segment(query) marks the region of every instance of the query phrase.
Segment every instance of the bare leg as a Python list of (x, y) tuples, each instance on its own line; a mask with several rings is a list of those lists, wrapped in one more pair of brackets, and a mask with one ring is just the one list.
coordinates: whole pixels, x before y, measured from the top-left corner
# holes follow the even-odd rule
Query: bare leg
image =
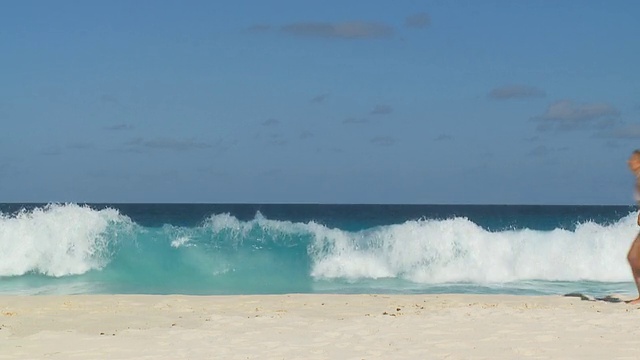
[(640, 233), (634, 240), (629, 251), (628, 256), (628, 261), (630, 265), (635, 283), (638, 290), (639, 296), (635, 299), (627, 302), (633, 304), (640, 304)]

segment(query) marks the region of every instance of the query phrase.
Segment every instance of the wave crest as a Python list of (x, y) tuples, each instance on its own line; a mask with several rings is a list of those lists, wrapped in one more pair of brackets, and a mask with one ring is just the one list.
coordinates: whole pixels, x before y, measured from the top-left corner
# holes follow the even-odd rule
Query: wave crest
[(308, 249), (313, 259), (312, 277), (320, 279), (402, 278), (417, 283), (447, 283), (458, 282), (481, 283), (501, 283), (524, 280), (569, 281), (587, 280), (609, 282), (628, 281), (630, 275), (625, 256), (629, 246), (635, 235), (636, 214), (630, 214), (612, 225), (601, 225), (591, 222), (579, 224), (574, 231), (559, 229), (544, 231), (527, 229), (493, 232), (486, 230), (465, 218), (410, 221), (397, 225), (383, 226), (365, 231), (350, 233), (339, 231), (330, 234), (327, 230), (316, 234), (315, 240)]
[(130, 219), (113, 209), (94, 210), (89, 207), (75, 204), (50, 204), (29, 211), (23, 210), (15, 214), (0, 214), (0, 276), (16, 276), (33, 273), (56, 277), (81, 274), (93, 269), (102, 269), (110, 260), (110, 244), (119, 238), (115, 225), (131, 225)]
[(360, 231), (349, 231), (325, 226), (316, 222), (300, 223), (266, 219), (258, 212), (253, 220), (241, 221), (228, 214), (212, 215), (204, 226), (235, 247), (250, 246), (257, 247), (270, 244), (277, 246), (306, 246), (309, 263), (309, 275), (316, 280), (344, 279), (350, 281), (387, 278), (408, 280), (420, 284), (467, 283), (491, 284), (530, 280), (626, 282), (630, 277), (625, 255), (636, 234), (636, 213), (631, 213), (611, 225), (588, 222), (577, 224), (573, 230), (562, 229), (546, 230), (519, 229), (490, 231), (463, 217), (458, 217), (440, 220), (428, 219), (408, 221), (400, 224), (380, 226)]

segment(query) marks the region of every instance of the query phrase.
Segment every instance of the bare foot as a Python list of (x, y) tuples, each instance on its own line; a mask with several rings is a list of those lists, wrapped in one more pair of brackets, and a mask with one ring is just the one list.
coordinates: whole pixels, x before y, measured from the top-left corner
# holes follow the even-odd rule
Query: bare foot
[(626, 303), (634, 305), (636, 304), (640, 304), (640, 297), (638, 298), (637, 298), (633, 300), (626, 301)]

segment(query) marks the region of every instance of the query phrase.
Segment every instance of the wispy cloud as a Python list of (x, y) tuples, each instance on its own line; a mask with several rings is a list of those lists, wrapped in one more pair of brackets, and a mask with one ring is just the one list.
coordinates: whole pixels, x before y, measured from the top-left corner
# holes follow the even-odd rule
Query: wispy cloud
[(270, 118), (266, 120), (265, 119), (262, 123), (261, 122), (262, 126), (269, 127), (278, 125), (280, 122), (280, 121), (274, 118)]
[(431, 23), (431, 21), (430, 16), (426, 13), (425, 12), (421, 12), (421, 13), (414, 14), (409, 16), (405, 19), (405, 26), (411, 28), (424, 28), (428, 27)]
[(304, 140), (305, 139), (313, 138), (315, 135), (311, 132), (308, 131), (304, 131), (299, 134), (299, 138)]
[(619, 111), (610, 105), (605, 103), (578, 103), (568, 100), (563, 100), (552, 103), (542, 115), (532, 118), (532, 120), (539, 122), (538, 130), (542, 131), (555, 130), (599, 129), (606, 127), (610, 127), (615, 124), (615, 120), (619, 115)]
[(119, 101), (115, 96), (108, 94), (103, 94), (100, 98), (101, 102), (107, 104), (119, 105)]
[(183, 151), (211, 148), (211, 144), (200, 142), (192, 138), (188, 139), (161, 138), (151, 139), (135, 138), (126, 143), (127, 150), (130, 151), (136, 152), (141, 149), (155, 149), (160, 150)]
[(628, 140), (635, 140), (640, 139), (640, 123), (633, 123), (622, 126), (616, 127), (608, 131), (601, 132), (598, 136), (608, 138)]
[(273, 133), (275, 134), (271, 134), (267, 140), (267, 144), (274, 146), (284, 146), (288, 144), (289, 142), (287, 139), (286, 140), (282, 134)]
[(278, 177), (283, 175), (283, 170), (278, 168), (271, 168), (273, 169), (269, 169), (262, 172), (262, 175), (268, 177)]
[(134, 128), (133, 126), (129, 124), (121, 123), (122, 124), (117, 124), (104, 127), (105, 130), (112, 131), (124, 131), (131, 130)]
[(620, 113), (611, 106), (605, 103), (589, 103), (579, 104), (569, 100), (561, 100), (550, 105), (547, 110), (539, 119), (546, 120), (569, 121), (585, 121), (608, 116), (616, 116)]
[(75, 142), (67, 145), (68, 150), (69, 149), (76, 150), (84, 150), (91, 149), (95, 146), (94, 145), (86, 142)]
[(531, 98), (544, 97), (545, 93), (544, 91), (535, 87), (526, 85), (506, 85), (492, 89), (488, 96), (490, 98), (498, 100), (516, 99)]
[(329, 96), (331, 94), (326, 93), (325, 94), (321, 94), (316, 96), (310, 100), (313, 103), (321, 103), (325, 101)]
[(448, 134), (442, 134), (438, 136), (433, 140), (438, 141), (449, 141), (453, 140), (453, 136), (452, 136)]
[(341, 122), (344, 124), (364, 124), (369, 122), (369, 120), (365, 118), (360, 118), (350, 117), (345, 119)]
[(255, 32), (258, 33), (262, 32), (266, 32), (272, 29), (272, 26), (267, 24), (255, 24), (246, 29), (251, 32)]
[(383, 104), (379, 104), (374, 107), (374, 109), (369, 113), (372, 115), (384, 115), (389, 114), (393, 112), (393, 108), (389, 105)]
[(4, 177), (4, 176), (9, 174), (11, 173), (9, 170), (9, 164), (7, 163), (0, 162), (0, 177)]
[(216, 166), (206, 166), (204, 167), (196, 168), (196, 171), (200, 174), (205, 176), (209, 176), (215, 178), (227, 181), (231, 178), (231, 174), (228, 172), (223, 170)]
[(554, 153), (565, 152), (569, 149), (568, 147), (552, 148), (548, 147), (545, 145), (539, 145), (535, 147), (526, 155), (533, 157), (544, 158), (545, 158), (550, 156), (554, 154)]
[(56, 156), (61, 154), (62, 153), (61, 149), (57, 146), (49, 146), (51, 147), (44, 148), (40, 153), (41, 155), (52, 156)]
[(56, 156), (61, 155), (70, 151), (81, 151), (94, 149), (95, 145), (91, 143), (85, 142), (71, 142), (64, 146), (50, 146), (42, 149), (40, 152), (41, 155), (52, 156)]
[(371, 139), (370, 142), (376, 146), (387, 147), (395, 145), (397, 142), (397, 140), (390, 136), (379, 136)]
[(550, 150), (547, 146), (543, 145), (540, 145), (535, 147), (526, 155), (533, 157), (545, 157), (549, 155), (551, 151)]
[(394, 28), (386, 24), (377, 22), (350, 21), (348, 22), (333, 23), (327, 22), (302, 22), (289, 24), (282, 27), (281, 30), (285, 33), (296, 36), (305, 37), (348, 39), (370, 39), (387, 38), (394, 35)]

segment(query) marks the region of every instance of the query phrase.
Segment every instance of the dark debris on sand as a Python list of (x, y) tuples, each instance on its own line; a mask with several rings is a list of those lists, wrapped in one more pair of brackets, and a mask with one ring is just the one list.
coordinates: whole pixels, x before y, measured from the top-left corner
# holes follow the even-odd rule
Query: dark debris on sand
[(582, 300), (587, 301), (601, 301), (613, 303), (618, 303), (625, 302), (617, 296), (609, 295), (602, 297), (595, 297), (587, 295), (581, 293), (573, 292), (575, 293), (570, 293), (563, 295), (566, 297), (578, 297)]

